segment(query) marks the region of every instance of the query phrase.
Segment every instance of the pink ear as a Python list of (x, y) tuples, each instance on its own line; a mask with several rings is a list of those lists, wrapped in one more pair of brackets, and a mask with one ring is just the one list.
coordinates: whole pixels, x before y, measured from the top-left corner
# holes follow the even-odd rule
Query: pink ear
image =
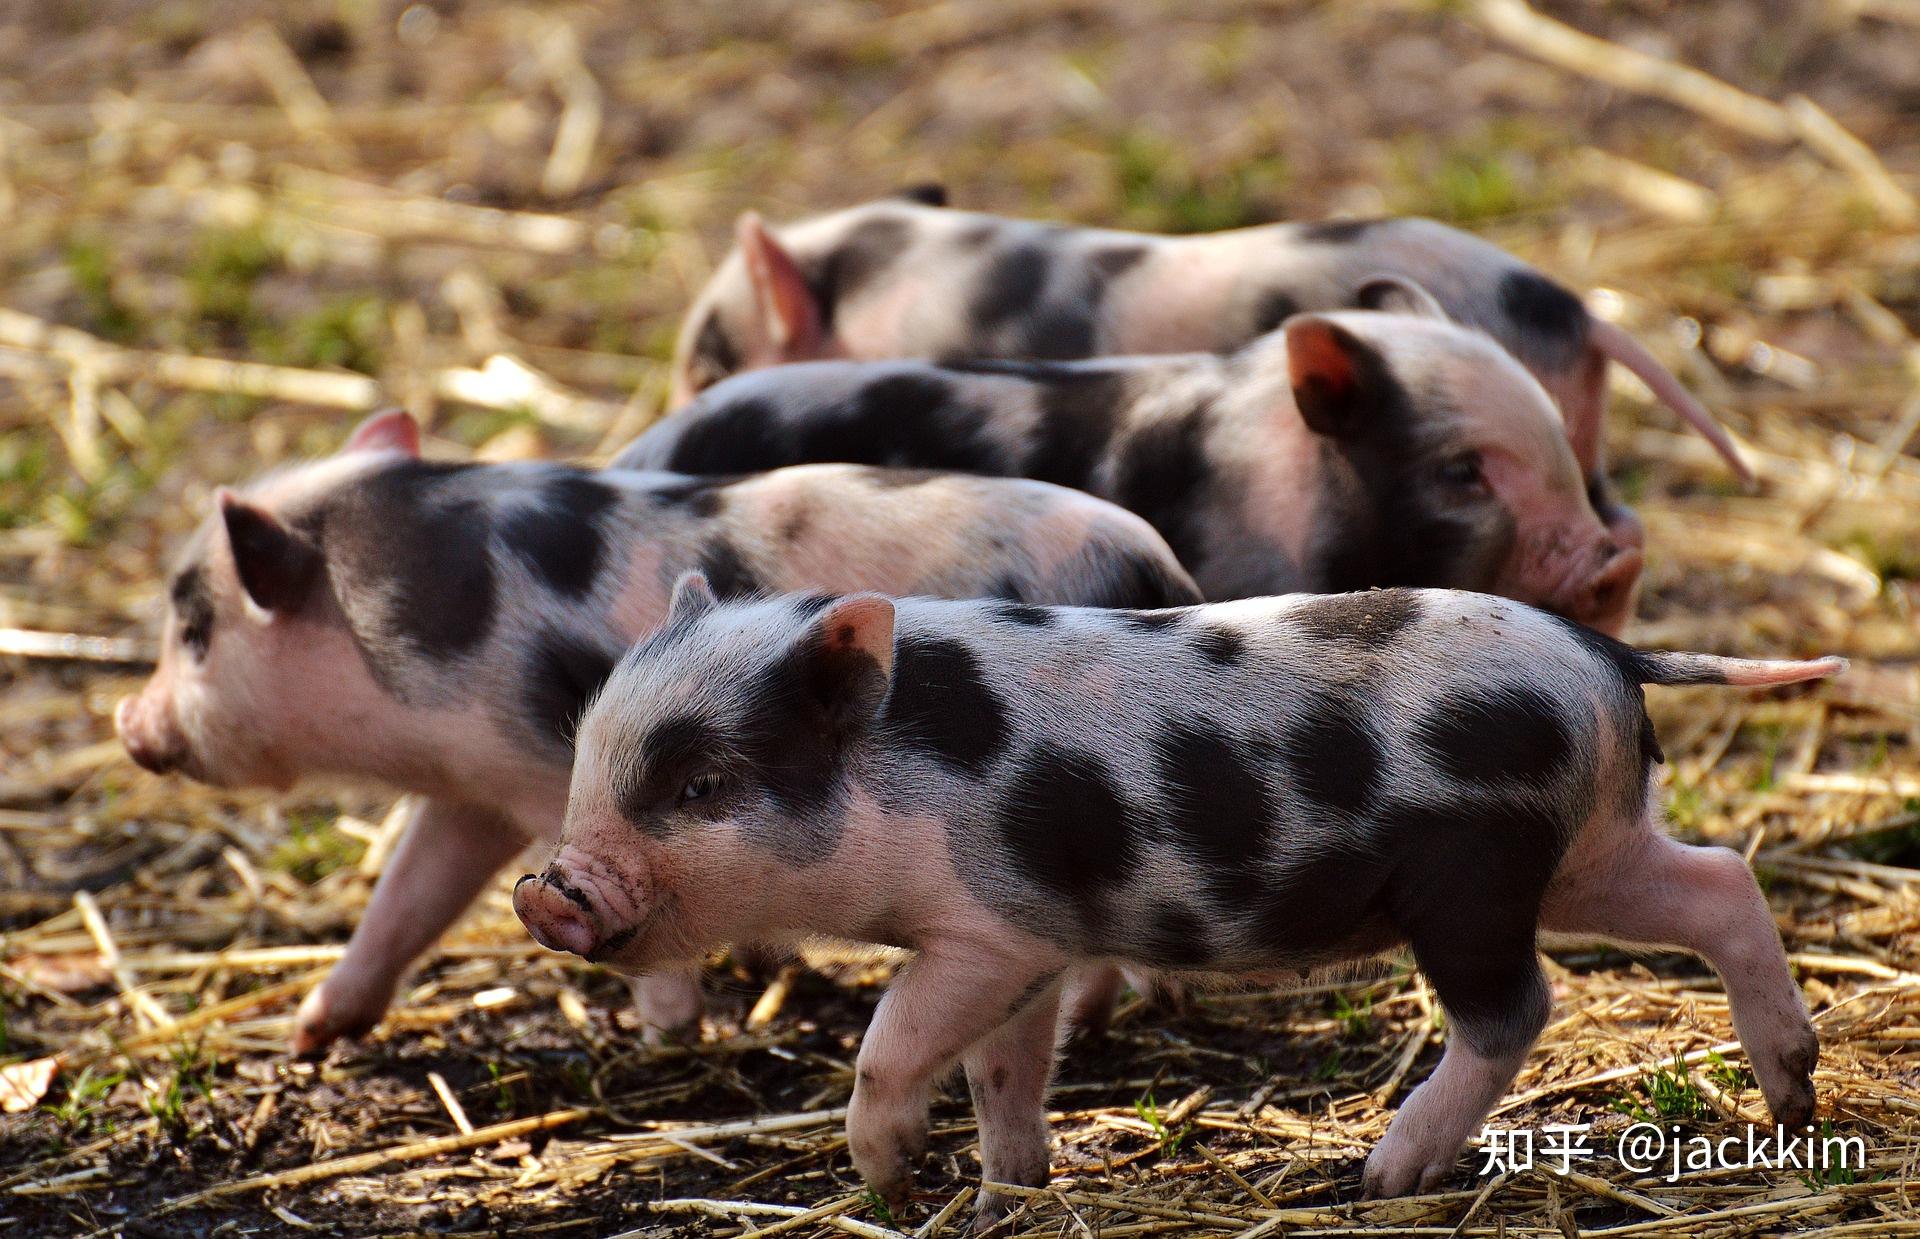
[(418, 457), (420, 453), (420, 430), (418, 424), (407, 410), (397, 408), (382, 411), (369, 416), (353, 431), (343, 448), (343, 453), (367, 451), (398, 451), (410, 456)]
[(772, 234), (757, 212), (744, 212), (736, 223), (736, 238), (744, 260), (765, 333), (778, 362), (803, 361), (820, 356), (824, 343), (822, 317), (812, 289), (791, 254)]
[(677, 578), (671, 594), (668, 611), (668, 619), (690, 619), (717, 605), (716, 597), (705, 575), (697, 570), (687, 570)]
[(895, 608), (891, 599), (878, 594), (861, 593), (839, 599), (822, 612), (816, 621), (824, 650), (836, 653), (865, 655), (879, 667), (883, 676), (890, 676), (893, 663)]

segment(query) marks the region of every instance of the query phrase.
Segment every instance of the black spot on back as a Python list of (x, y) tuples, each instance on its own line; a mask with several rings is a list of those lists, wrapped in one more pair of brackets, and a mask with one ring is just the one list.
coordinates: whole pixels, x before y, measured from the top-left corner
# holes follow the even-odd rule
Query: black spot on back
[(1205, 441), (1212, 413), (1204, 406), (1184, 414), (1155, 420), (1126, 437), (1119, 445), (1111, 497), (1152, 524), (1191, 573), (1198, 570), (1207, 557), (1207, 548), (1199, 526), (1200, 506), (1213, 479)]
[(174, 578), (168, 592), (174, 617), (178, 622), (181, 642), (195, 660), (204, 659), (209, 649), (215, 621), (215, 611), (211, 590), (206, 580), (203, 565), (197, 561), (184, 567)]
[(1317, 597), (1296, 607), (1290, 616), (1305, 634), (1319, 640), (1352, 642), (1368, 648), (1379, 649), (1391, 645), (1401, 632), (1418, 622), (1421, 616), (1421, 605), (1417, 595), (1401, 588)]
[(1177, 610), (1146, 610), (1127, 612), (1118, 617), (1122, 623), (1129, 627), (1146, 632), (1161, 631), (1181, 624), (1186, 619), (1186, 612)]
[(1104, 763), (1090, 754), (1074, 752), (1052, 744), (1041, 744), (1021, 762), (996, 810), (995, 819), (1002, 849), (1014, 864), (1017, 873), (1075, 906), (1076, 922), (1088, 941), (1098, 941), (1110, 930), (1104, 908), (1105, 896), (1132, 877), (1140, 856), (1139, 825)]
[(1007, 747), (1011, 729), (1005, 704), (985, 678), (975, 654), (961, 642), (945, 638), (901, 634), (896, 640), (893, 679), (882, 726), (887, 740), (926, 751), (956, 769), (975, 775), (982, 774)]
[(654, 505), (659, 508), (678, 508), (697, 518), (706, 519), (716, 516), (724, 509), (727, 490), (740, 479), (733, 476), (688, 477), (657, 486), (647, 492)]
[(698, 567), (705, 576), (716, 597), (723, 600), (751, 596), (761, 592), (760, 582), (743, 560), (737, 548), (723, 535), (715, 535), (701, 550), (698, 559)]
[(1025, 476), (1077, 489), (1085, 489), (1092, 470), (1105, 456), (1126, 396), (1124, 379), (1118, 374), (1062, 368), (1049, 372), (1029, 372), (1038, 385), (1039, 418), (1030, 450), (1020, 472)]
[(1284, 291), (1273, 289), (1262, 293), (1256, 305), (1252, 326), (1252, 334), (1263, 335), (1277, 328), (1287, 319), (1300, 312), (1300, 307), (1296, 299)]
[(1454, 779), (1472, 783), (1515, 781), (1537, 784), (1552, 778), (1572, 757), (1572, 736), (1560, 711), (1548, 697), (1528, 685), (1501, 685), (1444, 696), (1416, 725), (1413, 733)]
[(489, 634), (497, 607), (489, 509), (463, 483), (474, 466), (406, 459), (378, 469), (335, 491), (307, 521), (320, 533), (330, 570), (343, 573), (353, 600), (348, 617), (377, 674), (390, 674), (395, 661), (409, 656), (440, 661), (452, 659), (477, 648)]
[(1344, 219), (1309, 222), (1295, 225), (1297, 237), (1305, 241), (1318, 244), (1338, 245), (1355, 243), (1375, 227), (1386, 221), (1379, 219)]
[(1585, 347), (1590, 325), (1588, 314), (1578, 297), (1539, 272), (1519, 267), (1502, 275), (1499, 285), (1500, 307), (1512, 326), (1500, 335), (1517, 343), (1526, 358), (1557, 366), (1571, 364)]
[(1016, 602), (1003, 602), (994, 606), (994, 614), (1001, 620), (1027, 627), (1042, 628), (1052, 627), (1056, 622), (1055, 614), (1047, 608)]
[(790, 437), (773, 401), (757, 397), (732, 395), (717, 390), (682, 412), (662, 422), (621, 453), (619, 463), (642, 459), (655, 436), (665, 438), (679, 432), (661, 466), (679, 472), (693, 474), (729, 474), (764, 471), (794, 462)]
[(1102, 247), (1091, 254), (1088, 260), (1089, 266), (1095, 277), (1103, 285), (1121, 277), (1145, 260), (1150, 252), (1149, 246), (1142, 242), (1121, 242)]
[(1160, 556), (1136, 549), (1130, 545), (1102, 546), (1102, 558), (1098, 567), (1104, 570), (1103, 577), (1084, 601), (1084, 605), (1127, 610), (1150, 611), (1196, 605), (1204, 601), (1197, 589), (1185, 579), (1174, 574)]
[(937, 182), (922, 182), (899, 187), (891, 196), (897, 199), (932, 207), (945, 207), (949, 205), (949, 191), (945, 185)]
[(1006, 247), (990, 260), (981, 274), (968, 306), (968, 319), (984, 330), (991, 330), (1031, 311), (1046, 288), (1052, 255), (1044, 244), (1028, 241)]
[(1380, 741), (1368, 722), (1365, 708), (1359, 703), (1333, 693), (1320, 692), (1306, 698), (1298, 717), (1289, 721), (1277, 738), (1295, 788), (1310, 801), (1353, 814), (1365, 813), (1373, 803), (1380, 784), (1384, 762)]
[(618, 501), (614, 489), (584, 473), (568, 470), (557, 474), (540, 487), (535, 502), (515, 504), (496, 524), (502, 543), (558, 593), (569, 598), (580, 598), (592, 590), (605, 555), (606, 537), (600, 517)]
[(618, 655), (585, 638), (564, 631), (549, 629), (534, 636), (527, 650), (522, 695), (534, 735), (543, 742), (573, 751), (577, 725), (588, 703), (611, 673)]
[(1194, 646), (1207, 661), (1218, 666), (1234, 666), (1242, 660), (1246, 651), (1246, 641), (1243, 635), (1229, 628), (1210, 624), (1196, 626), (1193, 636)]

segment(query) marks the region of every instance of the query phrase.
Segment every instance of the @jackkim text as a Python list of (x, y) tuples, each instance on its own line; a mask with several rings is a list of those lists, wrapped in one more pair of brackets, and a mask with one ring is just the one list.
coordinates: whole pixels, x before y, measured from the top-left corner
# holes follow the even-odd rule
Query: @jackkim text
[[(1822, 1174), (1866, 1168), (1865, 1138), (1825, 1133), (1809, 1127), (1791, 1131), (1783, 1126), (1763, 1127), (1747, 1124), (1741, 1133), (1714, 1135), (1686, 1131), (1679, 1125), (1638, 1122), (1619, 1132), (1611, 1151), (1621, 1166), (1635, 1174), (1658, 1173), (1669, 1184), (1690, 1173), (1747, 1169), (1804, 1171)], [(1544, 1166), (1568, 1174), (1578, 1163), (1599, 1157), (1605, 1150), (1596, 1146), (1589, 1125), (1562, 1124), (1533, 1129), (1483, 1127), (1480, 1174), (1509, 1173)]]

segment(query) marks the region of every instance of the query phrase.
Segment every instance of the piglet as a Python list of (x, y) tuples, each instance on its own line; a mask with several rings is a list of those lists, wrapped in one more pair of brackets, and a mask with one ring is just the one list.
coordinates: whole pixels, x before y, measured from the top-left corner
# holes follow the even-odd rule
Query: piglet
[[(1408, 944), (1448, 1014), (1449, 1041), (1435, 1074), (1412, 1093), (1365, 1165), (1365, 1192), (1390, 1196), (1435, 1186), (1512, 1079), (1551, 1011), (1535, 938), (1540, 929), (1697, 951), (1719, 971), (1750, 1063), (1776, 1121), (1796, 1129), (1813, 1116), (1816, 1042), (1764, 897), (1738, 852), (1679, 844), (1664, 835), (1651, 769), (1661, 758), (1642, 684), (1783, 685), (1837, 673), (1841, 659), (1781, 663), (1639, 650), (1509, 600), (1458, 592), (1394, 590), (1132, 612), (818, 593), (722, 604), (693, 573), (677, 585), (666, 623), (624, 656), (583, 720), (561, 841), (548, 866), (515, 885), (514, 907), (539, 942), (621, 970), (646, 970), (732, 940), (827, 934), (915, 950), (881, 1001), (860, 1050), (847, 1128), (853, 1162), (872, 1190), (899, 1206), (926, 1140), (929, 1088), (955, 1061), (964, 1065), (977, 1112), (985, 1180), (1038, 1187), (1049, 1177), (1045, 1110), (1060, 980), (1069, 968), (1101, 963), (1242, 979), (1338, 963)], [(1007, 1196), (983, 1191), (977, 1225), (1001, 1216)]]
[(1496, 245), (1429, 219), (1397, 218), (1284, 223), (1209, 234), (1169, 237), (1007, 218), (945, 208), (944, 197), (921, 190), (773, 228), (750, 212), (738, 220), (735, 244), (685, 318), (672, 369), (675, 405), (731, 374), (756, 367), (803, 360), (977, 357), (1063, 359), (1146, 353), (1234, 350), (1298, 312), (1372, 307), (1368, 288), (1382, 275), (1424, 285), (1461, 322), (1487, 331), (1533, 372), (1565, 413), (1565, 434), (1616, 539), (1638, 547), (1643, 533), (1632, 513), (1607, 497), (1602, 438), (1608, 362), (1619, 362), (1707, 438), (1744, 480), (1752, 475), (1729, 438), (1697, 400), (1628, 333), (1589, 313), (1576, 295)]
[[(839, 466), (794, 468), (751, 477), (701, 478), (629, 471), (592, 472), (550, 464), (457, 464), (420, 460), (417, 425), (398, 411), (363, 423), (338, 456), (280, 471), (242, 492), (223, 490), (172, 574), (162, 653), (152, 680), (115, 713), (121, 739), (137, 764), (219, 785), (286, 788), (304, 776), (330, 774), (377, 781), (423, 797), (339, 963), (299, 1009), (292, 1049), (308, 1055), (377, 1024), (407, 966), (453, 922), (530, 838), (552, 839), (562, 820), (577, 718), (622, 651), (661, 621), (675, 577), (696, 566), (727, 595), (806, 588), (1001, 597), (1010, 605), (1066, 601), (1119, 606), (1197, 603), (1200, 595), (1162, 542), (1140, 519), (1087, 495), (1040, 483)], [(680, 968), (639, 988), (641, 1019), (662, 1029), (683, 1026), (701, 1013), (697, 968)]]
[(1532, 375), (1483, 333), (1455, 325), (1427, 292), (1402, 280), (1379, 280), (1367, 291), (1388, 310), (1299, 315), (1236, 352), (1043, 363), (820, 362), (779, 367), (730, 378), (652, 428), (617, 458), (624, 465), (712, 473), (822, 460), (936, 467), (1042, 479), (1089, 490), (1144, 516), (1162, 533), (1210, 599), (1398, 585), (1453, 587), (1500, 593), (1616, 633), (1631, 614), (1643, 559), (1638, 544), (1621, 542), (1596, 512), (1551, 400)]

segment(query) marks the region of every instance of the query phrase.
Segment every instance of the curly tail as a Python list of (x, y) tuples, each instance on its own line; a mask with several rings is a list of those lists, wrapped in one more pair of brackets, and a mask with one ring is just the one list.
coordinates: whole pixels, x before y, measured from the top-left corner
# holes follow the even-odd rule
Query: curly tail
[(1831, 656), (1810, 660), (1762, 660), (1725, 657), (1700, 653), (1632, 650), (1626, 668), (1637, 682), (1643, 684), (1674, 685), (1710, 684), (1740, 686), (1765, 686), (1790, 684), (1834, 676), (1846, 670), (1848, 663), (1844, 658)]

